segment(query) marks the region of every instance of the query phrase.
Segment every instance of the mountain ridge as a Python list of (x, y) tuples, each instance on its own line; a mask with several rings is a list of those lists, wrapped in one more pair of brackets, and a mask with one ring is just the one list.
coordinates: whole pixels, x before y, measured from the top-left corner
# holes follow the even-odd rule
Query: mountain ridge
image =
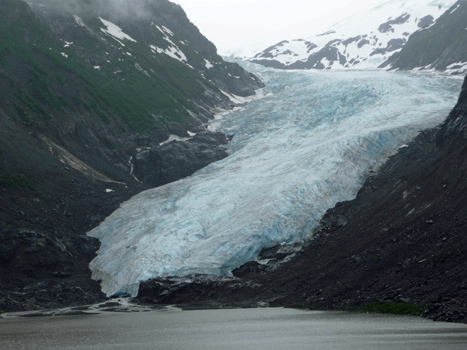
[[(390, 68), (389, 64), (393, 56), (397, 56), (410, 40), (412, 48), (406, 51), (413, 51), (414, 46), (412, 37), (428, 36), (424, 34), (441, 27), (443, 23), (436, 25), (440, 16), (451, 18), (448, 20), (442, 19), (444, 23), (450, 22), (450, 28), (457, 27), (457, 35), (463, 35), (459, 29), (462, 25), (459, 11), (453, 16), (448, 16), (455, 12), (459, 6), (465, 6), (464, 1), (424, 1), (414, 0), (408, 1), (392, 0), (384, 3), (363, 13), (356, 15), (337, 23), (321, 34), (308, 38), (292, 40), (285, 40), (269, 47), (251, 57), (244, 57), (249, 61), (269, 67), (281, 69), (318, 69), (322, 70), (363, 69)], [(446, 64), (442, 67), (438, 65), (436, 70), (445, 70), (447, 66), (459, 62), (452, 58), (446, 57)], [(451, 74), (461, 74), (465, 70), (453, 67), (447, 70)], [(417, 51), (421, 52), (428, 47), (436, 47), (432, 42), (431, 45), (418, 44)], [(443, 35), (445, 41), (443, 45), (448, 41), (450, 33), (445, 29)], [(399, 65), (398, 69), (408, 69)], [(408, 61), (407, 54), (404, 61)], [(440, 44), (443, 39), (439, 38)]]
[(467, 70), (467, 50), (465, 49), (467, 41), (464, 20), (467, 13), (467, 2), (463, 1), (458, 1), (448, 10), (429, 28), (418, 31), (414, 33), (409, 38), (408, 42), (400, 52), (396, 53), (379, 67), (390, 70), (442, 71), (451, 74), (464, 74)]
[[(260, 80), (235, 64), (223, 61), (214, 47), (189, 20), (181, 7), (166, 0), (140, 0), (129, 2), (114, 0), (71, 0), (66, 2), (53, 0), (29, 1), (5, 0), (0, 3), (0, 167), (0, 311), (53, 307), (94, 302), (103, 299), (99, 286), (90, 279), (89, 264), (100, 244), (85, 235), (124, 201), (143, 190), (185, 177), (212, 162), (226, 157), (225, 145), (228, 141), (224, 134), (207, 132), (207, 125), (215, 114), (234, 107), (233, 97), (254, 95), (256, 90), (264, 86)], [(169, 142), (172, 134), (181, 141)]]

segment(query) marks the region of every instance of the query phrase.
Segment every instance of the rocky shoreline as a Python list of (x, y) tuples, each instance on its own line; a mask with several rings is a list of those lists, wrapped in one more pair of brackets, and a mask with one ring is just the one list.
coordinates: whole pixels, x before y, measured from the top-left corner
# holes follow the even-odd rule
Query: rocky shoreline
[[(128, 176), (126, 183), (101, 181), (90, 178), (81, 172), (57, 162), (57, 166), (51, 172), (49, 167), (43, 171), (39, 168), (21, 171), (28, 172), (20, 179), (31, 179), (18, 183), (7, 183), (0, 187), (0, 291), (0, 312), (46, 309), (93, 304), (107, 299), (100, 289), (99, 282), (91, 280), (90, 262), (95, 256), (101, 244), (98, 240), (85, 235), (114, 211), (126, 200), (146, 189), (185, 177), (212, 162), (226, 157), (225, 147), (228, 141), (224, 134), (203, 132), (185, 141), (175, 141), (151, 148), (139, 155), (135, 155), (134, 175), (141, 176), (144, 183)], [(157, 167), (158, 172), (153, 174), (151, 179), (144, 177), (145, 171), (140, 169), (149, 165)], [(0, 162), (6, 163), (10, 160), (0, 155)]]

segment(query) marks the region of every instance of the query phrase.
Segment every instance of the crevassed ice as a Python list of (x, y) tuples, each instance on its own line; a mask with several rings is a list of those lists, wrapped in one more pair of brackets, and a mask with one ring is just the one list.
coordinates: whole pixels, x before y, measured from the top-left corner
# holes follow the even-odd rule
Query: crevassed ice
[(254, 260), (262, 249), (280, 243), (289, 243), (306, 240), (325, 211), (337, 202), (354, 198), (369, 168), (376, 166), (422, 128), (431, 127), (442, 121), (455, 104), (462, 80), (382, 72), (283, 72), (248, 64), (247, 69), (261, 75), (266, 84), (265, 98), (248, 103), (242, 109), (215, 120), (211, 126), (235, 136), (229, 146), (230, 156), (205, 168), (188, 178), (139, 194), (128, 201), (88, 235), (101, 239), (101, 249), (90, 265), (95, 279), (102, 280), (102, 289), (107, 295), (126, 294), (136, 295), (140, 281), (159, 276), (187, 275), (192, 273), (227, 275), (235, 268), (250, 260)]

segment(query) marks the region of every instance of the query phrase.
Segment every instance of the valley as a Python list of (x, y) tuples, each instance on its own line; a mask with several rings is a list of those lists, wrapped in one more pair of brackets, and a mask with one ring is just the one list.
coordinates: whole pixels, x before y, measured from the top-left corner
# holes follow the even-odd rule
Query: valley
[(369, 21), (345, 20), (316, 37), (282, 41), (251, 56), (222, 58), (180, 6), (167, 0), (136, 0), (130, 5), (114, 0), (1, 0), (0, 11), (0, 73), (0, 314), (6, 312), (74, 307), (104, 302), (113, 297), (134, 297), (133, 301), (152, 307), (174, 303), (184, 309), (280, 306), (326, 310), (402, 312), (450, 322), (467, 322), (465, 255), (466, 208), (465, 204), (467, 89), (463, 76), (467, 69), (465, 18), (467, 1), (389, 1), (362, 15)]

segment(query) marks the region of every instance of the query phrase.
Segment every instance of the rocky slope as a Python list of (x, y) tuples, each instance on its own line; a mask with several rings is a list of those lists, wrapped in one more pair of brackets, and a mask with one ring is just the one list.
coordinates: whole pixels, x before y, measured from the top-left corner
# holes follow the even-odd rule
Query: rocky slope
[(467, 2), (463, 1), (457, 1), (454, 5), (441, 16), (433, 25), (428, 28), (417, 31), (410, 36), (407, 43), (400, 52), (396, 53), (380, 66), (383, 68), (393, 70), (419, 70), (424, 71), (429, 70), (444, 71), (451, 74), (464, 74), (467, 70), (467, 35), (465, 19), (467, 15)]
[[(98, 284), (90, 280), (88, 265), (98, 247), (98, 242), (84, 235), (117, 208), (121, 202), (144, 189), (179, 179), (226, 155), (224, 150), (225, 136), (207, 132), (206, 123), (221, 109), (232, 108), (234, 97), (254, 95), (255, 90), (263, 86), (259, 80), (235, 64), (224, 62), (214, 47), (188, 19), (182, 8), (166, 0), (140, 0), (128, 2), (113, 0), (45, 0), (26, 2), (19, 0), (1, 0), (0, 6), (0, 153), (0, 311), (88, 303), (102, 298)], [(174, 138), (185, 141), (167, 143)]]
[(423, 29), (427, 31), (436, 23), (438, 18), (456, 1), (450, 0), (433, 2), (429, 1), (411, 0), (407, 1), (393, 0), (337, 23), (322, 34), (302, 39), (282, 41), (257, 53), (252, 57), (247, 57), (247, 60), (270, 67), (284, 69), (361, 69), (376, 68), (390, 57), (401, 50), (407, 42), (410, 35)]
[(467, 273), (465, 262), (467, 251), (466, 231), (467, 227), (467, 142), (467, 79), (465, 79), (458, 102), (444, 123), (435, 129), (425, 131), (388, 160), (386, 164), (372, 173), (354, 200), (340, 203), (326, 213), (314, 235), (314, 239), (305, 246), (286, 246), (269, 249), (261, 254), (261, 260), (248, 263), (234, 272), (235, 278), (211, 278), (196, 276), (182, 279), (152, 280), (141, 284), (138, 298), (144, 303), (177, 303), (186, 307), (264, 306), (293, 306), (332, 310), (337, 309), (351, 310), (378, 306), (411, 309), (435, 320), (467, 322)]

